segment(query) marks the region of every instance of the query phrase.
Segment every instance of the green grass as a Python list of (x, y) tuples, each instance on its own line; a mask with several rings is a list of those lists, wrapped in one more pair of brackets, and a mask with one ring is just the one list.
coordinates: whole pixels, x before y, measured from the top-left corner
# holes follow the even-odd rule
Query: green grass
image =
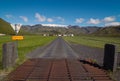
[(19, 57), (19, 62), (23, 61), (23, 57), (24, 59), (27, 53), (32, 51), (33, 50), (38, 47), (43, 46), (49, 43), (57, 37), (50, 37), (36, 36), (26, 36), (24, 40), (25, 41), (19, 41), (18, 43)]
[(11, 26), (10, 27), (10, 23), (9, 23), (4, 20), (0, 18), (0, 33), (7, 34), (9, 35), (10, 33), (11, 35), (15, 34), (15, 33)]
[(75, 43), (87, 46), (99, 48), (104, 48), (104, 45), (107, 43), (114, 44), (118, 46), (119, 48), (120, 46), (120, 37), (104, 37), (90, 36), (76, 36), (74, 37), (64, 37), (64, 38), (66, 41)]
[(2, 46), (4, 43), (12, 41), (11, 38), (11, 36), (0, 36), (0, 62), (1, 64), (2, 56)]
[[(17, 61), (17, 65), (21, 64), (22, 63), (26, 60), (25, 55), (26, 57), (26, 54), (38, 47), (45, 45), (49, 43), (57, 37), (47, 37), (39, 36), (35, 35), (37, 36), (24, 36), (24, 40), (20, 41), (18, 41), (18, 51), (19, 59)], [(2, 54), (2, 45), (7, 42), (16, 42), (11, 40), (11, 36), (0, 36), (0, 66), (1, 68)]]

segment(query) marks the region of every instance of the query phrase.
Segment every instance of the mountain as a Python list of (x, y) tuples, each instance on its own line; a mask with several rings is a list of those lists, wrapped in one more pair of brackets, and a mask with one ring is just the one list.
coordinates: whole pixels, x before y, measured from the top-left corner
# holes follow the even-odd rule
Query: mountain
[(91, 34), (97, 31), (103, 27), (90, 26), (83, 27), (75, 26), (67, 26), (70, 28), (68, 29), (75, 30), (73, 31), (79, 34)]
[[(9, 23), (4, 20), (0, 18), (0, 33), (10, 35), (15, 35), (15, 32), (11, 26), (10, 23)], [(20, 35), (24, 35), (29, 34), (31, 33), (25, 31), (21, 29), (20, 30), (18, 34)]]
[(102, 27), (92, 26), (83, 27), (86, 29), (86, 32), (87, 30), (89, 34), (91, 34), (100, 30)]
[(15, 33), (11, 26), (10, 27), (10, 23), (9, 23), (4, 20), (0, 18), (0, 33), (7, 34), (11, 34), (9, 35), (15, 34)]
[(21, 29), (26, 31), (27, 32), (39, 34), (73, 34), (77, 35), (82, 34), (90, 34), (99, 30), (101, 28), (99, 27), (86, 27), (72, 26), (69, 25), (68, 27), (56, 27), (44, 26), (40, 24), (36, 24), (38, 25), (29, 26), (31, 25), (23, 25)]
[(66, 27), (54, 27), (44, 26), (40, 24), (36, 24), (38, 25), (30, 26), (31, 25), (26, 25), (22, 26), (22, 30), (24, 30), (24, 31), (36, 34), (73, 34), (78, 35), (85, 34), (90, 35), (105, 36), (120, 36), (120, 26), (116, 26), (104, 27), (90, 26), (82, 27), (75, 25), (77, 26), (72, 26), (70, 25)]
[[(64, 27), (57, 26), (59, 27), (56, 26), (56, 27), (41, 25), (43, 24), (37, 24), (32, 26), (28, 25), (22, 25), (22, 26), (19, 33), (18, 33), (19, 35), (38, 34), (48, 34), (52, 35), (61, 34), (70, 34), (79, 35), (83, 34), (81, 35), (87, 35), (85, 34), (90, 35), (105, 36), (120, 36), (120, 26), (115, 26), (103, 27), (91, 26), (81, 27), (76, 25), (74, 26), (71, 25)], [(9, 23), (4, 20), (0, 18), (0, 33), (12, 35), (16, 34), (15, 33), (10, 24), (11, 23)]]
[(93, 34), (97, 35), (101, 35), (101, 36), (105, 35), (112, 36), (120, 36), (120, 26), (108, 26), (110, 27), (106, 27), (102, 28), (99, 30), (93, 33)]
[(33, 26), (27, 25), (23, 25), (21, 29), (26, 31), (27, 32), (33, 33), (36, 34), (56, 34), (65, 33), (67, 28), (59, 27), (55, 27), (43, 26), (40, 24), (38, 24)]

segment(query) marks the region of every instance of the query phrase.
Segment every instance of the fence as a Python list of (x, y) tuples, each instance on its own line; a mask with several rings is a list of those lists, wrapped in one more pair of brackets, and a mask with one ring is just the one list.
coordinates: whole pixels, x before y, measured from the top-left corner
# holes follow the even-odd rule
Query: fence
[(17, 46), (15, 42), (11, 42), (3, 44), (3, 49), (2, 62), (3, 68), (8, 68), (13, 66), (14, 65), (17, 58), (18, 57), (17, 52)]
[(120, 54), (118, 54), (118, 47), (116, 45), (110, 44), (105, 44), (104, 51), (104, 56), (103, 67), (108, 70), (116, 71), (117, 67), (120, 66)]

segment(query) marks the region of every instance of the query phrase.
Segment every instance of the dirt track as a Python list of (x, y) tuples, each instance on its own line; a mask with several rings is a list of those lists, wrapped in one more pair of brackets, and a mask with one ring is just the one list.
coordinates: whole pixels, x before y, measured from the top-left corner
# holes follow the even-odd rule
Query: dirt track
[(65, 41), (60, 37), (58, 38), (48, 45), (47, 45), (43, 47), (41, 47), (33, 51), (26, 56), (29, 58), (57, 58), (55, 59), (60, 58), (77, 58), (84, 59), (88, 58), (95, 59), (99, 65), (102, 65), (103, 63), (103, 58), (104, 50), (99, 48), (94, 48), (82, 45), (75, 44), (69, 43), (68, 43)]
[(35, 50), (26, 56), (29, 58), (54, 58), (58, 59), (63, 58), (79, 58), (79, 55), (75, 52), (74, 51), (60, 36), (59, 38), (58, 38), (52, 42), (52, 43), (44, 47), (40, 48), (39, 48)]

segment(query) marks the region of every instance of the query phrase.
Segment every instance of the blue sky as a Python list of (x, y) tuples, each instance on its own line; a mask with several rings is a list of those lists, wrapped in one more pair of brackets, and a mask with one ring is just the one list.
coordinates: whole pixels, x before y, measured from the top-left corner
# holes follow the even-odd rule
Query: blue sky
[(11, 23), (19, 23), (27, 25), (42, 24), (53, 24), (70, 25), (89, 26), (103, 26), (116, 25), (120, 25), (120, 8), (119, 3), (120, 5), (120, 0), (0, 0), (0, 18), (2, 18), (7, 21)]

